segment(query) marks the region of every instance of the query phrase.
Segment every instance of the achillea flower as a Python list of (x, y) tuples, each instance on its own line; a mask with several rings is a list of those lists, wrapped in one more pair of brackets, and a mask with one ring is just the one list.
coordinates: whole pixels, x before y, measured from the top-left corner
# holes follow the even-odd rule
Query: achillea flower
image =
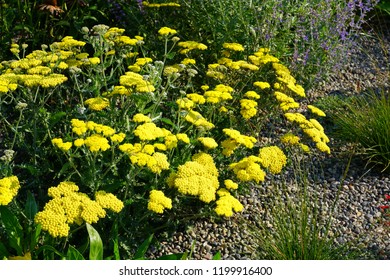
[(322, 110), (312, 105), (308, 105), (307, 107), (312, 113), (317, 115), (321, 117), (325, 117), (326, 115)]
[(260, 158), (255, 156), (251, 156), (244, 158), (236, 163), (230, 163), (229, 168), (233, 170), (239, 180), (244, 181), (242, 182), (252, 181), (252, 180), (258, 183), (264, 181), (265, 179), (265, 173), (261, 168), (258, 162), (260, 162)]
[(151, 190), (149, 194), (149, 198), (148, 207), (149, 210), (159, 214), (163, 214), (164, 210), (167, 209), (171, 209), (172, 207), (172, 201), (170, 198), (166, 197), (162, 191), (155, 190)]
[(199, 137), (197, 140), (201, 143), (202, 143), (205, 148), (208, 149), (213, 149), (217, 147), (218, 147), (218, 143), (212, 138), (210, 137)]
[[(162, 36), (166, 36), (173, 35), (177, 33), (177, 31), (168, 27), (163, 27), (159, 29), (158, 33)], [(145, 6), (145, 1), (144, 4)]]
[(154, 154), (153, 152), (152, 158), (147, 164), (148, 168), (154, 173), (156, 174), (160, 174), (163, 170), (169, 170), (170, 164), (169, 164), (167, 156), (164, 154), (159, 152), (155, 152)]
[(77, 119), (72, 119), (71, 122), (72, 127), (72, 131), (75, 133), (79, 136), (80, 136), (86, 133), (87, 131), (87, 126), (85, 122)]
[(64, 141), (60, 138), (55, 138), (51, 140), (52, 144), (56, 146), (63, 151), (66, 152), (72, 147), (72, 142), (62, 142)]
[(184, 59), (180, 62), (185, 65), (191, 65), (189, 64), (195, 65), (196, 63), (195, 59), (187, 58)]
[(123, 133), (119, 133), (115, 134), (111, 136), (110, 137), (111, 141), (115, 143), (121, 143), (124, 139), (127, 136)]
[(161, 137), (164, 137), (164, 133), (162, 129), (156, 126), (155, 124), (151, 122), (147, 122), (136, 127), (136, 129), (134, 131), (134, 135), (138, 136), (142, 141), (154, 140)]
[(193, 41), (183, 41), (185, 42), (180, 42), (179, 41), (178, 46), (184, 48), (180, 50), (179, 53), (183, 54), (187, 54), (190, 51), (195, 49), (202, 50), (206, 50), (207, 48), (208, 47), (204, 44)]
[(271, 87), (269, 83), (268, 82), (264, 82), (256, 81), (258, 82), (254, 82), (253, 85), (257, 87), (258, 87), (263, 90)]
[(145, 123), (152, 122), (152, 121), (149, 117), (144, 115), (145, 114), (138, 113), (133, 116), (132, 120), (137, 123)]
[(109, 209), (115, 212), (121, 211), (124, 204), (113, 195), (102, 191), (96, 193), (96, 201), (90, 199), (86, 194), (78, 192), (79, 188), (74, 182), (61, 182), (58, 186), (49, 188), (48, 195), (52, 198), (44, 207), (43, 211), (38, 212), (35, 217), (35, 223), (41, 224), (43, 230), (48, 231), (51, 236), (56, 237), (65, 237), (69, 235), (70, 225), (75, 224), (81, 225), (83, 222), (90, 223), (96, 223), (100, 218), (104, 218), (107, 212), (103, 209)]
[(101, 135), (99, 134), (95, 134), (85, 138), (84, 144), (88, 147), (91, 152), (97, 152), (102, 151), (102, 152), (107, 150), (111, 147), (110, 146), (107, 139)]
[(241, 44), (237, 43), (224, 43), (223, 46), (223, 48), (235, 51), (244, 51), (244, 47)]
[(185, 117), (185, 120), (193, 124), (198, 127), (203, 128), (207, 130), (214, 128), (214, 124), (211, 124), (213, 123), (207, 121), (200, 113), (193, 110), (190, 110)]
[(96, 98), (92, 98), (88, 99), (84, 102), (90, 109), (96, 111), (100, 111), (104, 109), (110, 105), (109, 101), (107, 98), (97, 97)]
[(202, 95), (195, 93), (188, 93), (190, 94), (186, 94), (186, 97), (196, 104), (200, 104), (200, 105), (205, 103), (206, 101), (206, 99)]
[(235, 212), (239, 212), (243, 210), (244, 206), (225, 189), (219, 189), (217, 193), (219, 197), (219, 198), (216, 202), (217, 207), (216, 205), (215, 211), (218, 215), (227, 217), (231, 217), (233, 215), (233, 211)]
[(103, 208), (105, 209), (109, 209), (116, 213), (118, 213), (122, 210), (124, 206), (123, 202), (116, 197), (116, 196), (111, 193), (107, 193), (104, 191), (98, 191), (97, 193), (96, 191), (95, 198), (96, 202)]
[(248, 91), (245, 93), (245, 97), (246, 97), (250, 99), (259, 99), (260, 97), (261, 96), (254, 91)]
[(180, 193), (185, 194), (196, 196), (202, 201), (208, 203), (216, 198), (216, 191), (219, 187), (218, 176), (218, 171), (211, 156), (204, 153), (200, 153), (193, 156), (192, 161), (189, 161), (179, 167), (177, 172), (172, 180), (173, 180), (173, 186), (177, 188)]
[(286, 134), (281, 137), (281, 141), (282, 143), (290, 145), (294, 145), (299, 143), (300, 139), (299, 137), (291, 133), (288, 133)]
[(224, 181), (224, 184), (227, 189), (238, 189), (238, 184), (229, 179), (228, 179)]
[(0, 205), (8, 205), (17, 194), (17, 193), (20, 188), (20, 184), (18, 178), (15, 176), (11, 176), (0, 179)]
[(275, 174), (279, 174), (284, 166), (285, 166), (287, 162), (287, 158), (283, 152), (279, 147), (275, 146), (271, 146), (269, 147), (265, 147), (261, 149), (260, 148), (259, 154), (260, 162), (262, 166), (268, 169), (271, 173)]
[(249, 99), (241, 99), (240, 101), (241, 109), (240, 114), (246, 119), (247, 119), (251, 118), (257, 114), (257, 108), (256, 110), (257, 105), (258, 105), (256, 101)]
[(185, 110), (187, 111), (192, 109), (195, 105), (195, 103), (191, 100), (187, 98), (180, 98), (176, 100), (176, 104), (178, 105), (180, 111), (181, 110)]

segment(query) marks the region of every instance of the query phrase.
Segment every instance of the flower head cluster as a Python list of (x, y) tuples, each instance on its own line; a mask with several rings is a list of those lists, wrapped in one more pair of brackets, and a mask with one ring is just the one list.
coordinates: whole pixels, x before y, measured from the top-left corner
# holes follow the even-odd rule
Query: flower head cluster
[(148, 167), (149, 170), (156, 174), (160, 174), (164, 170), (168, 170), (170, 166), (168, 159), (166, 155), (160, 152), (155, 152), (155, 146), (150, 144), (142, 143), (136, 143), (134, 144), (126, 143), (119, 146), (120, 150), (128, 155), (131, 163), (140, 167)]
[(100, 111), (104, 109), (110, 105), (109, 100), (106, 98), (101, 97), (97, 97), (95, 98), (91, 98), (86, 100), (84, 103), (86, 105), (92, 110), (96, 111)]
[(230, 163), (229, 167), (235, 174), (239, 180), (244, 181), (242, 182), (254, 181), (258, 183), (264, 181), (266, 173), (262, 170), (259, 164), (262, 160), (260, 158), (252, 155), (245, 158), (236, 163)]
[(225, 128), (223, 131), (229, 138), (223, 141), (222, 142), (221, 144), (223, 148), (222, 154), (226, 156), (230, 156), (234, 151), (236, 149), (240, 146), (244, 146), (247, 148), (252, 149), (257, 140), (254, 137), (250, 136), (242, 135), (238, 130)]
[(180, 7), (180, 4), (172, 2), (162, 3), (150, 3), (147, 1), (142, 1), (142, 5), (147, 8), (153, 8), (170, 7)]
[(204, 44), (198, 42), (192, 41), (185, 41), (183, 42), (179, 42), (178, 45), (179, 47), (183, 47), (182, 48), (179, 52), (182, 54), (186, 54), (191, 51), (196, 49), (199, 50), (206, 50), (207, 48), (208, 47)]
[(201, 201), (208, 203), (216, 199), (216, 192), (219, 187), (218, 176), (218, 172), (213, 159), (209, 154), (203, 153), (198, 153), (193, 156), (191, 161), (189, 161), (179, 167), (176, 173), (169, 178), (169, 184), (174, 187), (177, 188), (180, 193), (199, 197)]
[(149, 82), (145, 80), (144, 80), (143, 76), (137, 73), (131, 72), (126, 72), (125, 75), (120, 76), (120, 85), (126, 87), (129, 91), (127, 92), (136, 92), (141, 93), (154, 92), (155, 90), (154, 86)]
[(233, 211), (238, 212), (242, 211), (244, 207), (243, 206), (236, 198), (232, 196), (228, 190), (222, 188), (217, 191), (219, 198), (216, 202), (215, 212), (219, 215), (221, 216), (230, 217), (233, 215)]
[(249, 99), (241, 99), (240, 102), (241, 107), (241, 111), (240, 112), (244, 119), (249, 119), (256, 115), (257, 113), (257, 105), (258, 105), (256, 101)]
[(158, 33), (162, 36), (166, 36), (173, 35), (177, 33), (177, 31), (168, 27), (163, 27), (159, 29)]
[(284, 166), (285, 166), (287, 162), (287, 158), (283, 152), (279, 147), (275, 146), (270, 146), (268, 147), (260, 148), (259, 155), (261, 165), (274, 174), (279, 174)]
[(326, 144), (330, 141), (326, 134), (325, 135), (324, 129), (320, 123), (316, 119), (311, 119), (307, 120), (305, 116), (299, 113), (284, 113), (285, 117), (291, 122), (297, 123), (302, 130), (316, 145), (317, 149), (323, 152), (330, 153), (330, 147)]
[(205, 118), (198, 112), (193, 110), (189, 110), (185, 116), (185, 120), (193, 124), (197, 127), (207, 130), (214, 128), (214, 124), (210, 122)]
[(172, 201), (170, 198), (166, 197), (162, 191), (156, 190), (151, 190), (149, 196), (148, 209), (156, 213), (161, 214), (163, 213), (165, 209), (171, 209), (172, 207)]
[(212, 138), (210, 137), (199, 137), (197, 140), (201, 143), (202, 143), (205, 148), (208, 149), (213, 149), (217, 147), (218, 147), (218, 143)]
[(0, 179), (0, 205), (8, 205), (17, 194), (17, 193), (20, 188), (20, 184), (18, 178), (15, 176), (11, 176)]
[(271, 51), (267, 48), (260, 48), (258, 51), (248, 57), (250, 61), (254, 64), (258, 66), (264, 65), (268, 63), (279, 62), (279, 59), (269, 54), (269, 51)]
[(95, 223), (101, 218), (103, 218), (107, 215), (105, 209), (109, 209), (115, 212), (120, 212), (123, 208), (123, 203), (113, 195), (106, 193), (103, 191), (97, 193), (95, 201), (90, 199), (86, 194), (78, 192), (79, 188), (74, 182), (61, 182), (58, 186), (49, 188), (48, 195), (52, 198), (44, 207), (43, 211), (37, 213), (35, 217), (35, 223), (41, 224), (43, 230), (48, 231), (51, 236), (56, 237), (65, 237), (69, 235), (70, 225), (75, 224), (81, 225), (83, 222), (90, 223)]
[(224, 101), (233, 99), (232, 95), (230, 94), (235, 90), (229, 86), (223, 85), (224, 84), (219, 84), (213, 89), (215, 90), (209, 90), (205, 91), (204, 96), (206, 98), (206, 102), (211, 103), (218, 103)]

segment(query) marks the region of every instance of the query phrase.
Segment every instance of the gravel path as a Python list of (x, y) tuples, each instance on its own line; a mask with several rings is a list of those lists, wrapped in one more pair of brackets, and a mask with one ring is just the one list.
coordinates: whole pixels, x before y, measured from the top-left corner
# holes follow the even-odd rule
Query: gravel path
[[(390, 259), (390, 227), (383, 225), (381, 212), (379, 206), (384, 204), (384, 194), (390, 194), (390, 172), (383, 173), (365, 166), (364, 160), (358, 157), (354, 157), (346, 177), (342, 180), (350, 154), (350, 148), (334, 145), (332, 155), (313, 161), (311, 165), (312, 170), (318, 170), (308, 175), (311, 183), (308, 188), (309, 193), (317, 195), (319, 199), (317, 205), (324, 217), (331, 217), (333, 222), (331, 233), (334, 237), (334, 241), (339, 244), (352, 243), (364, 249), (373, 259)], [(194, 243), (193, 259), (211, 259), (215, 253), (220, 252), (222, 259), (258, 259), (257, 249), (261, 249), (261, 245), (251, 229), (244, 226), (243, 219), (249, 224), (255, 225), (257, 221), (263, 221), (272, 225), (267, 214), (267, 203), (274, 200), (272, 192), (273, 185), (269, 179), (262, 185), (251, 189), (249, 194), (244, 195), (240, 200), (245, 206), (245, 210), (229, 219), (219, 221), (199, 220), (189, 222), (186, 231), (178, 232), (161, 242), (159, 249), (151, 247), (148, 254), (151, 259), (165, 254), (189, 251)], [(351, 94), (364, 89), (381, 87), (390, 90), (390, 26), (381, 40), (364, 36), (359, 44), (361, 47), (350, 52), (351, 60), (338, 75), (334, 75), (328, 82), (320, 84), (318, 88), (307, 94), (319, 97), (329, 94), (340, 92), (344, 94)], [(294, 194), (298, 189), (293, 182), (287, 182), (287, 193)], [(334, 213), (330, 213), (339, 189), (340, 190), (338, 203)], [(290, 170), (286, 170), (280, 179), (293, 178)], [(315, 174), (316, 178), (309, 176)]]

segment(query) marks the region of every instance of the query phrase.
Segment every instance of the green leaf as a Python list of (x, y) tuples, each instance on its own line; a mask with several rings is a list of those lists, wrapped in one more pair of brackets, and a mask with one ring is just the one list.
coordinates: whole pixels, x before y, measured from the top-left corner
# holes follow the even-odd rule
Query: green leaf
[[(61, 258), (65, 258), (64, 254), (59, 251), (52, 246), (48, 245), (44, 245), (40, 247), (39, 248), (35, 253), (37, 254), (35, 255), (39, 255), (40, 252), (44, 252), (45, 253), (49, 252), (54, 253), (61, 257)], [(52, 259), (51, 257), (50, 259)]]
[(83, 256), (75, 247), (71, 246), (69, 246), (67, 253), (67, 257), (66, 255), (67, 260), (85, 260)]
[(66, 113), (62, 111), (51, 115), (49, 121), (51, 129), (55, 124), (56, 124), (64, 117), (66, 116)]
[(133, 259), (135, 260), (139, 260), (144, 259), (145, 254), (149, 246), (150, 245), (154, 235), (152, 233), (141, 245), (138, 249), (136, 253), (134, 255)]
[(25, 213), (27, 217), (29, 220), (33, 220), (38, 210), (38, 209), (34, 196), (30, 193), (32, 192), (28, 192), (27, 197), (27, 199), (25, 207)]
[(212, 260), (221, 260), (221, 254), (222, 253), (218, 252), (213, 256)]
[(118, 223), (119, 222), (115, 221), (113, 227), (113, 244), (114, 256), (116, 260), (120, 260), (119, 246), (118, 235)]
[(3, 257), (8, 257), (9, 255), (9, 253), (4, 244), (0, 242), (0, 260), (3, 259), (5, 258)]
[(22, 255), (23, 251), (21, 245), (21, 241), (23, 238), (23, 229), (20, 224), (17, 218), (7, 207), (1, 205), (0, 210), (1, 220), (8, 236), (10, 246), (16, 250), (18, 255)]
[(101, 238), (99, 234), (90, 224), (86, 223), (87, 230), (89, 235), (90, 245), (90, 249), (89, 256), (90, 260), (102, 260), (103, 258), (103, 244)]
[(32, 235), (31, 236), (30, 251), (33, 251), (37, 244), (38, 244), (39, 238), (41, 231), (41, 224), (38, 224), (35, 229)]

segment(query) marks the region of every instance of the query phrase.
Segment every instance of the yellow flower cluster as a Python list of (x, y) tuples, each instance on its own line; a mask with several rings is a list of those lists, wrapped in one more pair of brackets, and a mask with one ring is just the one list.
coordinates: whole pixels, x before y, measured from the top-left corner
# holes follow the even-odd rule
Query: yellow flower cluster
[(55, 138), (51, 140), (52, 144), (56, 146), (63, 151), (65, 151), (65, 152), (69, 150), (72, 146), (72, 142), (62, 142), (64, 141), (60, 138)]
[(299, 108), (300, 106), (301, 105), (297, 102), (291, 97), (290, 97), (283, 93), (278, 91), (275, 91), (274, 94), (279, 103), (280, 108), (284, 111), (287, 111), (291, 109)]
[(202, 201), (208, 203), (216, 199), (216, 192), (219, 187), (218, 172), (212, 157), (208, 154), (204, 153), (198, 153), (193, 156), (191, 161), (189, 161), (178, 167), (177, 172), (172, 174), (169, 179), (168, 184), (178, 189), (181, 194), (196, 196)]
[(134, 144), (126, 143), (119, 146), (120, 150), (128, 155), (131, 163), (140, 167), (148, 167), (150, 171), (156, 174), (160, 174), (164, 170), (168, 170), (170, 166), (167, 156), (165, 154), (155, 151), (155, 146), (150, 144), (140, 143), (136, 143)]
[(195, 125), (196, 127), (201, 128), (207, 130), (214, 128), (214, 124), (208, 121), (198, 112), (193, 110), (189, 110), (185, 116), (185, 120)]
[(267, 82), (263, 82), (257, 81), (252, 84), (257, 87), (258, 87), (263, 90), (271, 87), (269, 83)]
[(210, 65), (212, 69), (213, 68), (218, 68), (222, 69), (224, 68), (219, 66), (225, 66), (230, 69), (232, 70), (236, 70), (245, 69), (253, 71), (258, 71), (259, 69), (259, 67), (253, 64), (246, 61), (242, 60), (235, 61), (227, 57), (223, 57), (218, 60), (218, 64), (214, 66), (215, 65)]
[(182, 48), (179, 52), (179, 53), (184, 54), (186, 54), (192, 50), (196, 49), (199, 50), (206, 50), (207, 48), (208, 47), (204, 44), (193, 41), (186, 41), (182, 42), (179, 42), (178, 45), (179, 47), (183, 47)]
[(110, 105), (109, 100), (106, 98), (101, 97), (97, 97), (95, 98), (91, 98), (86, 100), (84, 103), (86, 105), (92, 110), (96, 111), (100, 111), (104, 109)]
[(209, 90), (205, 91), (204, 96), (206, 98), (206, 102), (211, 103), (219, 103), (224, 101), (233, 99), (232, 95), (231, 94), (234, 90), (232, 87), (221, 84), (219, 84), (213, 89), (215, 90)]
[(143, 76), (137, 73), (131, 72), (126, 72), (125, 75), (120, 76), (120, 85), (121, 85), (127, 88), (130, 93), (135, 92), (141, 93), (154, 92), (155, 90), (154, 86), (149, 82), (145, 80), (144, 80)]
[(223, 148), (222, 154), (226, 156), (230, 156), (234, 151), (236, 149), (241, 145), (246, 147), (247, 148), (252, 149), (257, 140), (253, 137), (251, 136), (241, 135), (241, 134), (238, 130), (225, 128), (226, 129), (223, 129), (224, 134), (228, 136), (230, 138), (225, 140), (221, 142), (221, 144)]
[(248, 57), (251, 62), (256, 65), (259, 66), (269, 63), (271, 63), (275, 62), (275, 63), (279, 62), (279, 59), (269, 54), (269, 51), (271, 51), (267, 48), (260, 48), (258, 51)]
[(302, 86), (297, 84), (295, 78), (291, 76), (291, 74), (287, 67), (279, 63), (273, 63), (272, 65), (274, 69), (277, 76), (277, 79), (281, 82), (289, 89), (296, 94), (301, 97), (305, 97), (306, 95), (303, 87)]
[(244, 158), (238, 162), (236, 163), (230, 163), (229, 168), (234, 172), (238, 179), (244, 182), (252, 181), (252, 180), (258, 183), (264, 181), (266, 173), (262, 170), (259, 164), (257, 164), (261, 162), (260, 158), (252, 155)]
[(210, 137), (199, 137), (197, 140), (201, 143), (202, 143), (205, 148), (208, 149), (213, 149), (217, 147), (218, 147), (218, 143), (212, 138)]
[(219, 198), (216, 202), (215, 212), (219, 215), (221, 216), (230, 217), (233, 215), (233, 211), (235, 212), (239, 212), (243, 210), (243, 205), (234, 197), (230, 194), (228, 190), (224, 189), (221, 189), (217, 191)]
[(270, 146), (268, 147), (260, 148), (259, 155), (261, 165), (274, 174), (279, 174), (284, 166), (285, 166), (287, 162), (287, 158), (286, 156), (280, 148), (276, 146)]
[(240, 114), (244, 117), (242, 118), (249, 119), (256, 115), (257, 113), (257, 105), (258, 105), (256, 101), (249, 99), (241, 99), (240, 102), (241, 108)]
[(301, 138), (291, 133), (288, 133), (284, 135), (281, 138), (281, 142), (288, 145), (295, 145), (299, 143), (300, 139)]
[(237, 43), (224, 43), (223, 46), (223, 48), (235, 51), (244, 51), (244, 47), (241, 44)]
[(159, 35), (163, 36), (167, 36), (176, 34), (177, 32), (177, 31), (168, 27), (163, 27), (161, 28), (160, 28), (158, 32), (159, 34)]
[(166, 197), (162, 191), (155, 190), (151, 190), (149, 196), (148, 209), (156, 213), (161, 214), (163, 213), (165, 209), (171, 209), (172, 207), (172, 201), (170, 198)]
[(314, 119), (307, 120), (305, 116), (299, 113), (284, 113), (285, 117), (291, 122), (297, 123), (302, 130), (307, 136), (311, 138), (313, 142), (315, 142), (317, 149), (321, 151), (330, 154), (330, 147), (326, 144), (330, 141), (326, 134), (325, 135), (324, 129), (318, 121)]
[(18, 178), (15, 176), (11, 176), (0, 179), (0, 205), (8, 205), (17, 194), (17, 193), (20, 188), (20, 184)]
[(75, 139), (73, 143), (71, 142), (65, 142), (60, 138), (56, 138), (52, 139), (52, 143), (59, 148), (64, 151), (68, 151), (73, 145), (78, 148), (84, 145), (92, 152), (107, 151), (111, 146), (107, 137), (115, 144), (123, 141), (125, 137), (125, 133), (117, 133), (112, 127), (96, 123), (92, 121), (84, 121), (76, 119), (71, 119), (72, 132), (76, 134), (79, 138)]
[(80, 225), (84, 222), (89, 223), (95, 223), (101, 218), (103, 218), (107, 215), (105, 209), (109, 209), (117, 213), (121, 211), (124, 207), (123, 203), (112, 194), (101, 191), (96, 193), (96, 200), (91, 200), (86, 194), (78, 192), (79, 188), (74, 182), (61, 182), (58, 186), (49, 188), (48, 195), (52, 198), (44, 207), (43, 211), (37, 213), (35, 217), (35, 223), (41, 224), (43, 230), (48, 231), (51, 236), (56, 237), (65, 237), (69, 235), (70, 225), (75, 224)]

